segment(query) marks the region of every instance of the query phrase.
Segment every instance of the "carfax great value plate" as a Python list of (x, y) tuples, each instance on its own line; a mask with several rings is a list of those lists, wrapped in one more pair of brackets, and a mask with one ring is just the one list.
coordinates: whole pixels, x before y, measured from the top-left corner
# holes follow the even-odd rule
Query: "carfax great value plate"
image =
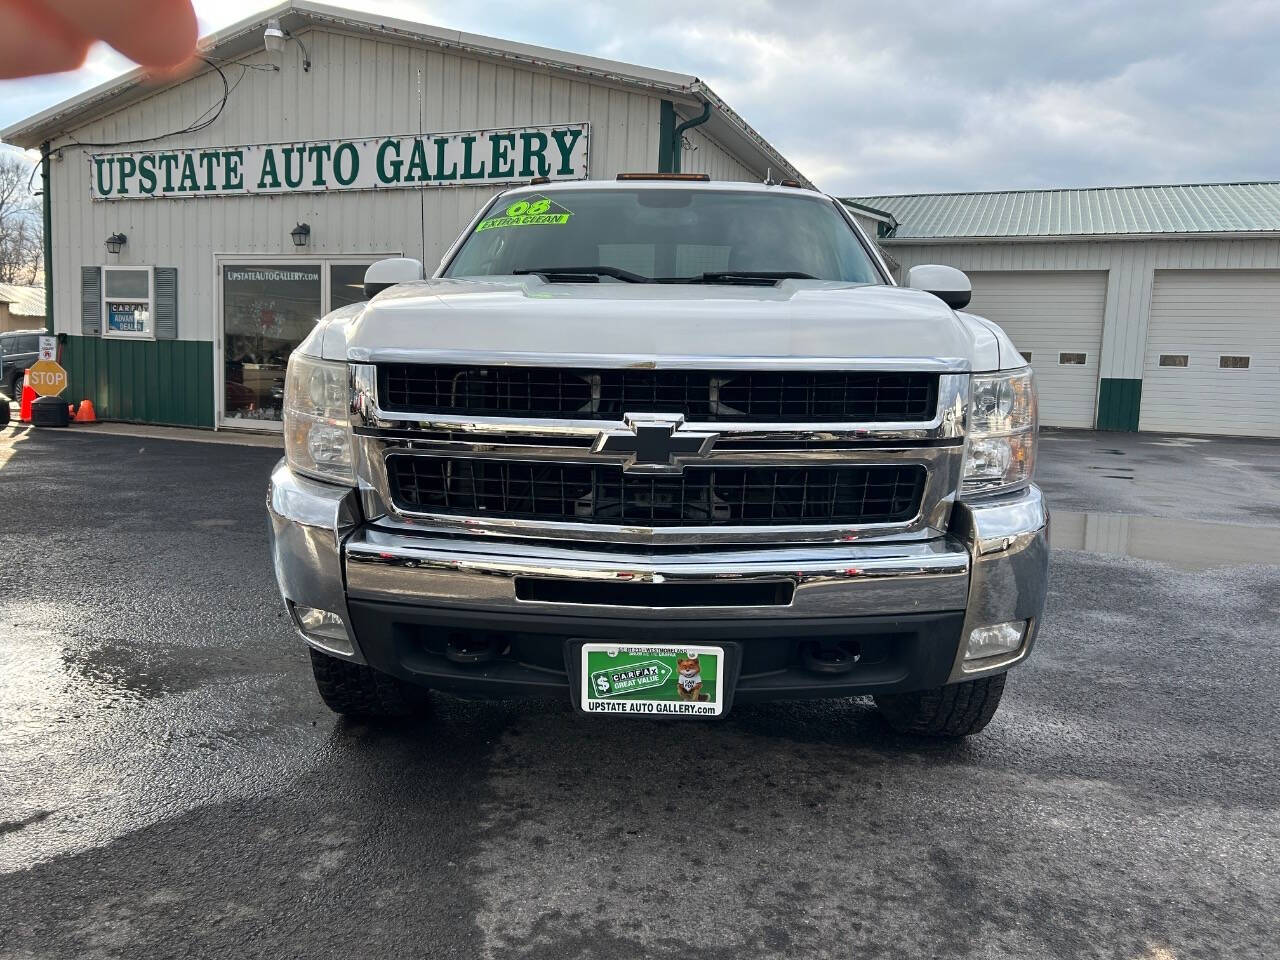
[(607, 642), (586, 642), (581, 649), (581, 709), (590, 714), (612, 713), (657, 716), (719, 716), (723, 710), (724, 649), (713, 646), (662, 645), (625, 645)]

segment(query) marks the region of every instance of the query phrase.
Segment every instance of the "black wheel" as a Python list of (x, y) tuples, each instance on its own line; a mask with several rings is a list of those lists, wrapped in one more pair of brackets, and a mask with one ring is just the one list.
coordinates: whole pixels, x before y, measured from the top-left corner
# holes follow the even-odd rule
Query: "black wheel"
[(325, 704), (336, 713), (354, 717), (373, 718), (407, 717), (422, 712), (426, 706), (428, 694), (425, 689), (363, 665), (341, 660), (309, 649), (316, 687)]
[(21, 371), (12, 378), (9, 387), (9, 396), (13, 402), (20, 402), (24, 378)]
[(1001, 674), (916, 692), (875, 697), (875, 703), (888, 723), (899, 732), (925, 736), (946, 737), (963, 737), (979, 733), (993, 717), (1002, 697), (1006, 675)]

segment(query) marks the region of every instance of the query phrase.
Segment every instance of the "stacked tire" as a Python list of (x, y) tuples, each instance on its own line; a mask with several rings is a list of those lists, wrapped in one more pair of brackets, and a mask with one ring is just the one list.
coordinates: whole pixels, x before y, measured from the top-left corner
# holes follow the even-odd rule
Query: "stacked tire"
[(34, 427), (68, 427), (70, 420), (67, 404), (62, 399), (56, 396), (47, 396), (36, 399), (32, 404), (31, 421)]

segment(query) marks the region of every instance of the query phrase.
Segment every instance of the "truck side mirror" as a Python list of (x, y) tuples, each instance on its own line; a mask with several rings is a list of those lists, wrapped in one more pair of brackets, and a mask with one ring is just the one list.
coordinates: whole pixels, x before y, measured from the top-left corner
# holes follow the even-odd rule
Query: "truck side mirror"
[(381, 291), (397, 284), (422, 280), (425, 276), (422, 262), (412, 258), (387, 258), (374, 263), (367, 269), (364, 279), (364, 293), (366, 298), (370, 299)]
[(928, 264), (913, 266), (907, 273), (906, 286), (933, 294), (957, 311), (970, 304), (972, 293), (971, 282), (965, 273), (955, 268), (943, 265)]

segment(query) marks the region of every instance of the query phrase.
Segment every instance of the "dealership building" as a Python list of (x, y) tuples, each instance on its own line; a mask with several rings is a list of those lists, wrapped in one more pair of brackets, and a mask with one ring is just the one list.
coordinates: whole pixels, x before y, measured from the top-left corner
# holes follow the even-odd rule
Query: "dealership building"
[(1280, 437), (1280, 182), (1257, 182), (1004, 192), (855, 197), (846, 201), (854, 211), (875, 221), (879, 241), (901, 273), (921, 263), (944, 263), (968, 272), (974, 288), (971, 311), (1000, 323), (1031, 362), (1040, 388), (1042, 423), (1059, 426)]
[(215, 34), (203, 42), (204, 69), (183, 80), (153, 85), (141, 71), (126, 75), (1, 131), (4, 142), (42, 152), (50, 316), (69, 376), (68, 400), (92, 399), (102, 418), (190, 426), (278, 429), (284, 368), (289, 353), (326, 311), (360, 299), (366, 265), (385, 256), (410, 256), (433, 267), (482, 205), (507, 185), (532, 179), (609, 179), (628, 171), (705, 173), (718, 180), (806, 179), (703, 82), (693, 77), (303, 2), (290, 2)]

